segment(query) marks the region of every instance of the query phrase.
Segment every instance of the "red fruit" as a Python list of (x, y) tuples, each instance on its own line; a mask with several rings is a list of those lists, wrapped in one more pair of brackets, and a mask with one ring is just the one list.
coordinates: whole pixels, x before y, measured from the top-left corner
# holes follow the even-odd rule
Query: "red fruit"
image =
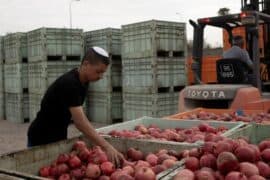
[(70, 157), (68, 154), (60, 154), (57, 159), (56, 161), (58, 165), (59, 164), (64, 163), (68, 162), (68, 161)]
[(183, 169), (179, 171), (173, 179), (174, 180), (194, 180), (195, 178), (195, 176), (193, 172), (187, 169)]
[(43, 177), (47, 177), (50, 176), (50, 166), (47, 166), (40, 168), (39, 173), (39, 175)]
[[(179, 157), (179, 154), (174, 150), (169, 150), (168, 153), (168, 155), (173, 156), (177, 158)], [(196, 149), (195, 147), (194, 149)]]
[(189, 150), (189, 156), (199, 158), (201, 154), (201, 153), (199, 148), (191, 148), (193, 149)]
[(219, 171), (223, 174), (226, 174), (232, 171), (235, 171), (239, 169), (239, 163), (237, 159), (234, 154), (233, 154), (230, 152), (223, 152), (219, 154), (217, 160), (217, 167)]
[(210, 172), (205, 170), (200, 170), (196, 172), (196, 180), (215, 180), (215, 178), (213, 174), (213, 173)]
[(87, 166), (85, 173), (85, 176), (91, 178), (96, 178), (100, 176), (101, 172), (101, 171), (98, 165), (89, 163)]
[(229, 173), (225, 178), (225, 180), (248, 180), (246, 176), (243, 174), (239, 172), (233, 171)]
[(206, 141), (202, 149), (204, 153), (208, 153), (213, 154), (216, 146), (216, 143), (214, 142), (208, 141), (207, 143)]
[(262, 176), (266, 178), (269, 178), (270, 176), (270, 169), (269, 165), (262, 161), (260, 161), (256, 163), (256, 167), (257, 166), (259, 170), (259, 174)]
[(73, 150), (80, 151), (82, 149), (86, 148), (87, 147), (85, 142), (80, 140), (79, 140), (75, 142), (72, 148)]
[(255, 175), (251, 176), (248, 180), (267, 180), (265, 178), (259, 175)]
[(125, 166), (122, 170), (128, 174), (132, 176), (133, 176), (135, 172), (133, 168), (134, 167), (129, 166)]
[(80, 179), (84, 177), (85, 173), (85, 171), (83, 169), (79, 168), (78, 169), (74, 169), (70, 171), (70, 176), (75, 179)]
[(216, 156), (217, 156), (222, 152), (226, 152), (224, 151), (228, 152), (232, 152), (233, 148), (232, 150), (232, 145), (229, 143), (225, 141), (219, 141), (216, 145), (216, 147), (214, 151)]
[(214, 175), (215, 175), (215, 179), (218, 180), (224, 180), (226, 178), (218, 171), (216, 171)]
[(237, 148), (234, 153), (237, 158), (239, 161), (240, 162), (255, 162), (256, 158), (256, 156), (255, 151), (248, 146), (241, 146)]
[(60, 180), (71, 180), (71, 179), (69, 174), (63, 174), (57, 179)]
[(261, 157), (265, 162), (269, 162), (270, 160), (270, 148), (268, 148), (264, 149), (261, 153)]
[(148, 130), (144, 125), (140, 124), (141, 125), (137, 125), (135, 128), (135, 130), (141, 132), (143, 134), (147, 134), (148, 132)]
[(56, 166), (51, 166), (49, 170), (49, 175), (55, 177), (59, 176), (61, 174), (59, 174)]
[(103, 175), (101, 176), (100, 176), (98, 180), (110, 180), (110, 177), (108, 176)]
[(168, 150), (164, 149), (160, 149), (156, 154), (158, 157), (163, 154), (168, 154)]
[(253, 144), (248, 144), (248, 148), (249, 147), (254, 150), (255, 157), (255, 161), (259, 161), (261, 158), (260, 150), (259, 150), (258, 146), (257, 146)]
[(103, 162), (100, 166), (100, 168), (103, 174), (107, 175), (111, 175), (115, 170), (114, 164), (108, 161), (107, 162)]
[(172, 159), (167, 159), (163, 161), (162, 164), (163, 165), (168, 168), (170, 168), (175, 165), (176, 161)]
[(134, 167), (136, 163), (137, 162), (134, 162), (128, 161), (124, 159), (123, 162), (123, 166), (122, 164), (123, 167), (128, 166)]
[(170, 159), (170, 156), (167, 154), (161, 154), (158, 158), (158, 159), (157, 163), (160, 164), (165, 160), (168, 159)]
[(148, 154), (145, 159), (151, 166), (153, 166), (157, 165), (158, 159), (158, 157), (154, 154)]
[(184, 150), (180, 152), (180, 158), (185, 158), (189, 157), (189, 150)]
[(198, 125), (199, 130), (202, 132), (206, 132), (209, 126), (207, 123), (202, 123)]
[(138, 171), (135, 172), (135, 180), (155, 180), (156, 176), (154, 172), (153, 172), (151, 168), (147, 167), (141, 167), (143, 168), (139, 168)]
[(79, 156), (73, 155), (75, 156), (71, 156), (68, 162), (69, 166), (73, 169), (81, 166), (81, 160), (77, 157)]
[(270, 148), (270, 140), (263, 140), (265, 141), (261, 141), (259, 144), (259, 148), (261, 152), (262, 151), (265, 149)]
[(90, 155), (88, 158), (88, 163), (100, 164), (104, 162), (108, 161), (108, 158), (105, 152), (101, 151), (98, 151), (94, 152), (91, 154)]
[(86, 148), (83, 149), (82, 148), (78, 155), (79, 158), (83, 161), (87, 161), (89, 156), (90, 156), (90, 151)]
[(121, 174), (115, 178), (117, 179), (115, 180), (133, 180), (135, 179), (128, 174)]
[(112, 180), (118, 180), (118, 176), (119, 178), (120, 176), (128, 173), (119, 169), (118, 169), (113, 173), (112, 173), (110, 177), (111, 179)]
[(195, 157), (188, 157), (185, 161), (185, 166), (186, 168), (191, 170), (194, 171), (198, 170), (200, 166), (199, 160)]
[(58, 174), (60, 175), (66, 173), (70, 172), (69, 171), (69, 166), (68, 168), (67, 164), (63, 163), (61, 164), (59, 164), (55, 167), (57, 167)]
[(145, 161), (140, 160), (138, 161), (137, 161), (134, 168), (136, 172), (139, 168), (144, 167), (150, 167), (150, 164), (149, 163)]
[(144, 156), (142, 152), (133, 148), (129, 148), (127, 152), (127, 156), (133, 160), (135, 161), (142, 160)]
[(240, 172), (244, 174), (248, 177), (250, 177), (254, 175), (259, 175), (259, 170), (256, 165), (253, 164), (248, 162), (244, 162), (240, 163)]
[(163, 165), (159, 165), (161, 164), (157, 165), (153, 167), (152, 168), (152, 169), (155, 174), (159, 174), (161, 172), (166, 170), (168, 168)]
[(203, 155), (200, 159), (200, 166), (203, 167), (210, 167), (208, 168), (216, 169), (216, 157), (212, 154), (207, 154)]

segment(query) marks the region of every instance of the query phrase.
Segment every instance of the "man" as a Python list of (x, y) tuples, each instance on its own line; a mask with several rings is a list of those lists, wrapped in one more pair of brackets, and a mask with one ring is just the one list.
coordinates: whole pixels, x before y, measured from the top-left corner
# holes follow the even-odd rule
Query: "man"
[(233, 45), (230, 49), (223, 53), (223, 58), (236, 58), (240, 60), (246, 64), (249, 68), (251, 70), (253, 70), (253, 63), (248, 53), (244, 48), (244, 41), (242, 37), (238, 35), (233, 38)]
[(106, 71), (109, 64), (109, 58), (108, 54), (104, 49), (97, 47), (91, 47), (86, 53), (79, 68), (74, 69), (66, 73), (57, 79), (47, 90), (41, 102), (41, 107), (35, 120), (33, 121), (28, 130), (28, 147), (39, 145), (46, 144), (62, 140), (67, 138), (67, 129), (72, 119), (75, 125), (91, 142), (102, 147), (107, 154), (111, 161), (113, 161), (115, 165), (119, 166), (120, 160), (124, 158), (118, 151), (96, 132), (83, 111), (82, 105), (86, 95), (88, 83), (96, 81), (102, 78), (103, 73)]

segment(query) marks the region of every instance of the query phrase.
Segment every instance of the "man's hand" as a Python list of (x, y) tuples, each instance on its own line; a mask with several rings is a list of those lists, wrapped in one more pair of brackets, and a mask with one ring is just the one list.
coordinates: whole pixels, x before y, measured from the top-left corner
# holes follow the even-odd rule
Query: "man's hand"
[(104, 147), (104, 151), (105, 151), (110, 161), (114, 163), (115, 167), (118, 168), (120, 167), (124, 159), (124, 156), (113, 147), (114, 146), (108, 145), (110, 146)]

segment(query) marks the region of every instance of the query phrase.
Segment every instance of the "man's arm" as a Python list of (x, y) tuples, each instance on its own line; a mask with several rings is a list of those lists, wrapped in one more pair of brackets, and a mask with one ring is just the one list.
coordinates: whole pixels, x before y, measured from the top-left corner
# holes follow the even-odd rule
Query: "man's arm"
[(103, 137), (99, 135), (91, 124), (88, 119), (84, 113), (82, 106), (77, 106), (79, 107), (71, 107), (70, 110), (75, 125), (91, 142), (102, 147), (106, 152), (110, 160), (117, 166), (119, 166), (121, 162), (120, 162), (123, 158), (122, 154), (117, 151), (113, 146), (106, 141)]
[(246, 62), (248, 66), (252, 71), (254, 67), (253, 64), (253, 63), (247, 51), (245, 50), (241, 51), (244, 52), (242, 54), (244, 62)]

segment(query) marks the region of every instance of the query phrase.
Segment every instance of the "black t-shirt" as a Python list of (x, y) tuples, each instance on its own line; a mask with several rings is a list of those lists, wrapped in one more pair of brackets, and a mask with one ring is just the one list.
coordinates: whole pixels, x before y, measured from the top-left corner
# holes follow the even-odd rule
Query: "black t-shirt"
[(41, 102), (41, 106), (40, 110), (37, 114), (37, 116), (30, 126), (28, 130), (28, 138), (32, 146), (46, 144), (57, 141), (62, 140), (67, 138), (67, 130), (68, 126), (71, 122), (71, 114), (68, 108), (72, 107), (81, 106), (83, 103), (86, 95), (87, 89), (87, 84), (82, 84), (79, 79), (79, 74), (77, 69), (73, 69), (58, 78), (47, 90)]

